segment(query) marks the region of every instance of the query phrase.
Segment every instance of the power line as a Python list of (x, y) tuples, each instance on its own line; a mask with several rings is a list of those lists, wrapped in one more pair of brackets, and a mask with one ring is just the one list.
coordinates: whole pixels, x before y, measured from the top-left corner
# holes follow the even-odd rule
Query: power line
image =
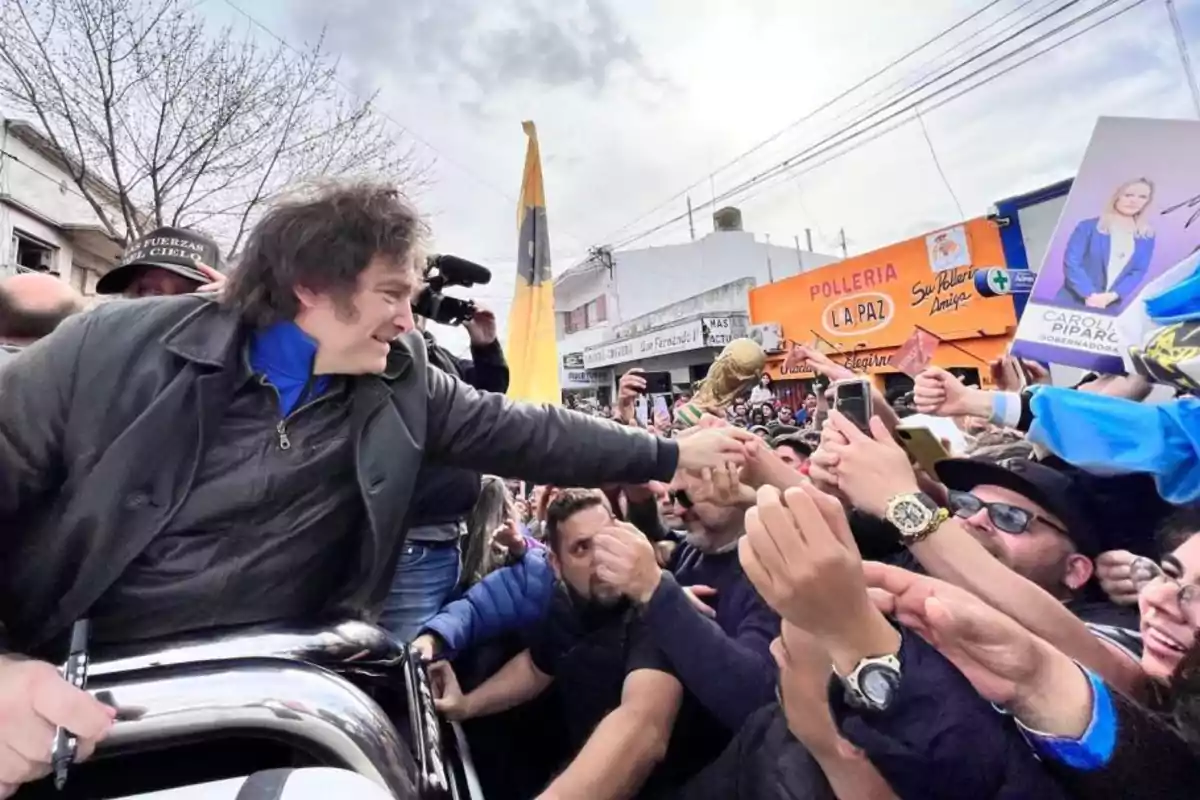
[[(980, 52), (975, 54), (895, 98), (882, 106), (863, 115), (853, 122), (821, 140), (806, 150), (792, 156), (743, 182), (722, 195), (722, 199), (739, 190), (751, 186), (781, 170), (786, 170), (792, 161), (838, 137), (862, 123), (947, 77), (962, 68), (1004, 45), (1014, 40), (1043, 22), (1082, 2), (1082, 0), (1068, 0), (1068, 2)], [(970, 74), (938, 91), (943, 91), (956, 85), (978, 73)], [(897, 115), (892, 115), (875, 124), (881, 124)], [(614, 247), (626, 246), (630, 240), (626, 240)], [(901, 112), (910, 110), (914, 106), (910, 106)], [(1027, 45), (1037, 43), (1037, 39)], [(876, 126), (872, 124), (866, 131)], [(1057, 31), (1051, 31), (1049, 36)], [(1003, 59), (998, 59), (993, 65)]]
[[(1119, 0), (1106, 0), (1100, 5), (1039, 36), (970, 73), (930, 92), (925, 96), (858, 130), (853, 129), (891, 107), (944, 78), (983, 55), (1016, 38), (1038, 24), (1068, 8), (1077, 4), (1082, 0), (1072, 0), (1063, 6), (1001, 42), (955, 66), (938, 77), (925, 83), (855, 121), (810, 147), (740, 183), (698, 207), (700, 209), (712, 206), (772, 178), (792, 173), (795, 168), (858, 138), (983, 73), (1055, 35), (1078, 24), (1088, 17), (1115, 4)], [(946, 100), (925, 109), (929, 111), (984, 85), (1033, 59), (1029, 58), (976, 83)], [(620, 248), (653, 234), (679, 221), (684, 215), (675, 217), (611, 246)], [(1136, 0), (1133, 4), (1086, 28), (1085, 32), (1146, 2), (1146, 0)], [(1075, 38), (1071, 36), (1036, 54), (1041, 55)], [(898, 123), (887, 130), (899, 128)]]
[(924, 61), (910, 73), (895, 80), (841, 112), (830, 122), (835, 125), (843, 122), (858, 110), (871, 105), (895, 88), (904, 84), (906, 88), (910, 88), (947, 67), (944, 57), (953, 54), (956, 49), (971, 41), (976, 41), (958, 57), (965, 57), (1008, 33), (1039, 13), (1043, 12), (1058, 0), (1050, 0), (1005, 26), (990, 38), (984, 36), (987, 32), (1017, 14), (1031, 4), (1035, 0), (1023, 0), (1022, 2), (971, 33), (966, 38), (958, 39), (932, 57)]
[(922, 133), (929, 148), (934, 165), (954, 203), (955, 203), (960, 219), (965, 219), (966, 215), (961, 204), (948, 179), (945, 173), (919, 108), (913, 110)]
[(690, 191), (700, 185), (707, 179), (711, 182), (714, 175), (721, 172), (777, 140), (784, 135), (905, 61), (918, 52), (952, 33), (998, 4), (1002, 0), (991, 0), (981, 8), (942, 31), (842, 92), (745, 151), (633, 220), (605, 235), (605, 241), (620, 232), (629, 228), (664, 207), (686, 195)]
[(1194, 108), (1198, 118), (1200, 118), (1200, 88), (1197, 84), (1197, 80), (1192, 67), (1186, 40), (1173, 0), (1164, 0), (1175, 36), (1176, 43), (1185, 77), (1188, 84)]
[[(518, 199), (493, 183), (463, 163), (448, 156), (410, 126), (401, 122), (374, 102), (367, 100), (367, 104), (378, 114), (399, 128), (402, 132), (426, 147), (440, 158), (458, 169), (481, 185), (491, 190), (515, 206), (519, 203)], [(241, 8), (232, 0), (223, 0), (227, 5), (277, 41), (284, 47), (296, 54), (305, 57), (306, 55), (255, 17)], [(335, 72), (331, 78), (354, 98), (363, 99), (354, 89), (339, 78)], [(581, 245), (586, 247), (588, 243), (560, 226), (555, 226), (558, 230)]]
[[(938, 109), (1048, 53), (1076, 39), (1109, 21), (1124, 14), (1145, 3), (1148, 0), (1136, 0), (1130, 6), (1120, 9), (1067, 37), (1034, 53), (1027, 57), (926, 108), (927, 113)], [(784, 173), (784, 177), (799, 177), (815, 170), (912, 122), (912, 118), (902, 119), (841, 151), (834, 154), (795, 173)], [(761, 194), (761, 190), (742, 200), (745, 202)]]

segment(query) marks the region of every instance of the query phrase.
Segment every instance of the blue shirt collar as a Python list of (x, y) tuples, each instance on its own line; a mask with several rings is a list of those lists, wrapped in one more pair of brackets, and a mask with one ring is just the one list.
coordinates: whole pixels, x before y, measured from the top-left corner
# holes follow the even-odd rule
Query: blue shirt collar
[(255, 373), (265, 375), (276, 387), (283, 383), (306, 382), (311, 377), (318, 344), (292, 321), (282, 321), (254, 332), (250, 345), (250, 364)]

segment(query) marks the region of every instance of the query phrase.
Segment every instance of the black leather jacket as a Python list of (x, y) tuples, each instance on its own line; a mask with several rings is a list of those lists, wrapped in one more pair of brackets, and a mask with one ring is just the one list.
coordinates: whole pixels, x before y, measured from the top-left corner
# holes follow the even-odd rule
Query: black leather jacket
[[(410, 536), (416, 541), (439, 541), (455, 535), (454, 529), (444, 524), (462, 520), (469, 514), (477, 501), (481, 488), (481, 472), (465, 469), (430, 465), (422, 468), (417, 481), (412, 506)], [(424, 337), (431, 365), (482, 391), (504, 394), (509, 384), (509, 370), (499, 341), (488, 345), (471, 347), (472, 359), (460, 359), (438, 344), (431, 333), (425, 332)], [(425, 530), (421, 529), (426, 526), (436, 526)]]
[[(241, 360), (249, 331), (233, 314), (203, 295), (111, 302), (65, 321), (54, 333), (8, 359), (0, 370), (0, 566), (0, 645), (32, 654), (79, 619), (172, 520), (194, 480), (198, 465), (245, 369)], [(384, 374), (349, 377), (352, 408), (347, 435), (354, 442), (354, 480), (364, 505), (367, 529), (350, 542), (349, 568), (335, 592), (321, 598), (319, 613), (370, 616), (387, 594), (402, 547), (416, 478), (425, 460), (519, 477), (536, 482), (582, 485), (670, 480), (678, 459), (677, 445), (643, 432), (554, 407), (514, 403), (497, 394), (483, 394), (429, 365), (422, 337), (409, 333), (394, 343)]]

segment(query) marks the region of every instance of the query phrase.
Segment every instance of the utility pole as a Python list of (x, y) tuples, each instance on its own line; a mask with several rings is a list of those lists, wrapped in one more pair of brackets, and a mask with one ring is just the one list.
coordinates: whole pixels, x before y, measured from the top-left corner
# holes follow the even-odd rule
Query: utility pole
[(843, 255), (843, 259), (848, 258), (848, 253), (847, 242), (844, 228), (841, 228), (839, 232), (839, 242)]
[(1164, 0), (1175, 36), (1176, 43), (1182, 65), (1190, 91), (1193, 105), (1197, 118), (1200, 118), (1200, 88), (1197, 84), (1197, 80), (1192, 67), (1184, 33), (1175, 8), (1174, 0)]
[(806, 238), (806, 248), (808, 252), (813, 252), (812, 229), (810, 228), (805, 228)]
[(687, 197), (687, 207), (688, 219), (691, 241), (695, 241), (695, 229), (694, 225), (692, 201), (691, 202), (690, 194)]
[(802, 251), (801, 249), (799, 236), (795, 234), (794, 239), (799, 270), (802, 272), (804, 268)]

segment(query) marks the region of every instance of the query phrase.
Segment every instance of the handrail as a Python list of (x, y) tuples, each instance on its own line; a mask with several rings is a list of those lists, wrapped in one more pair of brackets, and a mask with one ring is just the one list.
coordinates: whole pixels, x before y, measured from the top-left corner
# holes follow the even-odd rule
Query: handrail
[(417, 766), (394, 726), (378, 705), (354, 685), (323, 668), (287, 658), (224, 658), (193, 663), (176, 663), (123, 672), (107, 671), (89, 682), (88, 691), (119, 710), (111, 735), (97, 748), (99, 758), (183, 744), (205, 736), (240, 734), (282, 741), (321, 759), (325, 764), (351, 769), (391, 792), (399, 800), (414, 800), (419, 796), (413, 781)]

